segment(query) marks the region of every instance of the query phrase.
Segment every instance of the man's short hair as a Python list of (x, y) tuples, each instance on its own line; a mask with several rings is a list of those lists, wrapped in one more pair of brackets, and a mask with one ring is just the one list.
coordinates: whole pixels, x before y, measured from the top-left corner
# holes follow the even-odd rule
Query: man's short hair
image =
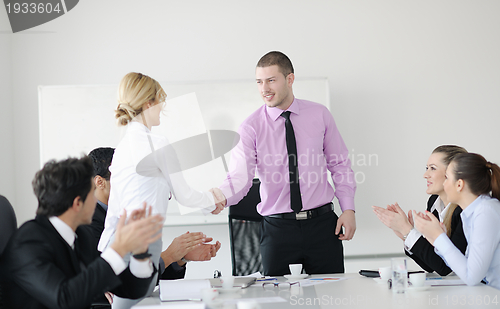
[(115, 149), (107, 147), (100, 147), (102, 148), (97, 148), (91, 151), (88, 156), (90, 157), (93, 163), (94, 171), (94, 177), (98, 175), (107, 180), (111, 179), (110, 178), (109, 165), (110, 167), (111, 163)]
[(273, 65), (277, 65), (281, 73), (286, 77), (291, 73), (294, 73), (293, 65), (288, 57), (284, 53), (277, 51), (272, 51), (262, 56), (262, 57), (257, 64), (257, 67), (268, 67)]
[(87, 196), (91, 189), (93, 173), (93, 164), (89, 157), (85, 156), (79, 159), (77, 158), (70, 158), (59, 161), (52, 160), (46, 163), (42, 169), (37, 172), (32, 182), (33, 189), (38, 201), (37, 215), (58, 216), (66, 212), (72, 205), (75, 198), (80, 196), (83, 202), (85, 201)]

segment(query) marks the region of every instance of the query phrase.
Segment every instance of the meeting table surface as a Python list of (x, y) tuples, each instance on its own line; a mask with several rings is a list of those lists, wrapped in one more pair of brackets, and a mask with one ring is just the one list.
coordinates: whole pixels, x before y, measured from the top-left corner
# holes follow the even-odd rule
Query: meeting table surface
[[(356, 273), (313, 275), (301, 280), (289, 280), (283, 277), (277, 277), (272, 282), (280, 283), (276, 288), (272, 283), (262, 287), (263, 281), (259, 281), (246, 289), (235, 289), (227, 293), (222, 293), (211, 303), (205, 304), (201, 301), (167, 302), (160, 301), (158, 290), (132, 308), (141, 309), (162, 307), (183, 308), (211, 308), (243, 308), (242, 302), (251, 305), (245, 308), (270, 308), (275, 309), (299, 307), (318, 308), (418, 308), (500, 308), (500, 290), (481, 284), (475, 286), (457, 285), (459, 278), (455, 276), (439, 277), (429, 273), (424, 287), (418, 288), (409, 287), (405, 293), (396, 294), (389, 288), (389, 284), (378, 279), (364, 277)], [(299, 284), (288, 285), (281, 283), (298, 281)]]

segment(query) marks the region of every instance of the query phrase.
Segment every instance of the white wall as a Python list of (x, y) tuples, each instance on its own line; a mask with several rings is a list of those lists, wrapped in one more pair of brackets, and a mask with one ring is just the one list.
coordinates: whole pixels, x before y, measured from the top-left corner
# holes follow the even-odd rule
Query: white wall
[(13, 119), (14, 113), (11, 95), (12, 84), (11, 50), (12, 46), (11, 41), (12, 35), (10, 31), (3, 31), (11, 28), (7, 18), (7, 14), (5, 10), (0, 9), (0, 108), (1, 112), (0, 129), (0, 194), (8, 198), (11, 203), (15, 204), (16, 199), (15, 188), (15, 176), (14, 155), (14, 124)]
[[(354, 240), (346, 245), (346, 254), (358, 255), (368, 251), (392, 251), (400, 243), (372, 214), (370, 205), (383, 205), (397, 201), (406, 209), (422, 209), (426, 203), (425, 182), (421, 178), (428, 155), (436, 145), (454, 143), (485, 155), (491, 161), (500, 163), (500, 148), (496, 142), (500, 124), (496, 118), (500, 111), (500, 40), (500, 2), (495, 0), (439, 0), (405, 1), (395, 0), (255, 1), (244, 3), (237, 1), (107, 1), (83, 0), (69, 13), (55, 20), (28, 31), (12, 35), (11, 64), (14, 154), (14, 169), (8, 167), (5, 176), (2, 169), (2, 183), (15, 180), (15, 207), (20, 223), (34, 216), (36, 201), (31, 191), (31, 179), (39, 167), (37, 85), (115, 84), (128, 71), (140, 71), (162, 81), (183, 82), (206, 80), (214, 81), (251, 78), (258, 58), (270, 50), (282, 50), (293, 60), (297, 76), (306, 77), (326, 76), (330, 82), (331, 110), (348, 147), (355, 156), (353, 168), (363, 182), (359, 184), (356, 199), (359, 226)], [(5, 15), (1, 15), (0, 31), (8, 30)], [(371, 163), (362, 159), (374, 154)]]

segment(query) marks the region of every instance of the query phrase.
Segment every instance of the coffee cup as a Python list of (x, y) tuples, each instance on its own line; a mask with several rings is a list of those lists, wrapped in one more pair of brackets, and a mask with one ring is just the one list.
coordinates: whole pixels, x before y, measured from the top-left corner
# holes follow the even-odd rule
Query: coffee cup
[(412, 287), (423, 287), (425, 283), (426, 278), (426, 274), (424, 273), (413, 273), (409, 275), (410, 282)]
[(391, 272), (392, 270), (390, 266), (386, 267), (380, 267), (379, 270), (379, 274), (381, 279), (387, 281), (390, 279), (391, 279), (392, 274)]
[(220, 293), (216, 290), (218, 289), (210, 288), (206, 288), (208, 289), (202, 289), (201, 291), (202, 301), (205, 303), (209, 303), (213, 302), (218, 295)]
[(222, 276), (220, 279), (222, 284), (222, 288), (225, 289), (229, 289), (233, 288), (234, 283), (234, 279), (236, 279), (232, 276)]
[(289, 264), (289, 268), (292, 276), (299, 276), (301, 274), (302, 270), (302, 264)]

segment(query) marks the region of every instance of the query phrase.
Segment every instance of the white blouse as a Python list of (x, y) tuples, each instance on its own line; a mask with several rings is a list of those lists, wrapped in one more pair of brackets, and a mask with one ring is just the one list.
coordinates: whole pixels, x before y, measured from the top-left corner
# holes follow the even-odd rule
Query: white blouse
[(143, 124), (136, 122), (130, 122), (127, 127), (125, 135), (115, 150), (112, 163), (109, 169), (111, 173), (110, 181), (111, 185), (108, 207), (104, 229), (98, 247), (101, 252), (109, 245), (110, 240), (114, 234), (119, 219), (125, 209), (128, 214), (142, 206), (144, 201), (153, 207), (153, 214), (160, 214), (165, 218), (171, 191), (178, 202), (184, 206), (202, 209), (209, 211), (215, 209), (213, 195), (209, 192), (202, 192), (192, 189), (185, 181), (181, 173), (168, 173), (167, 167), (169, 163), (162, 150), (166, 148), (169, 144), (165, 137), (154, 134)]

